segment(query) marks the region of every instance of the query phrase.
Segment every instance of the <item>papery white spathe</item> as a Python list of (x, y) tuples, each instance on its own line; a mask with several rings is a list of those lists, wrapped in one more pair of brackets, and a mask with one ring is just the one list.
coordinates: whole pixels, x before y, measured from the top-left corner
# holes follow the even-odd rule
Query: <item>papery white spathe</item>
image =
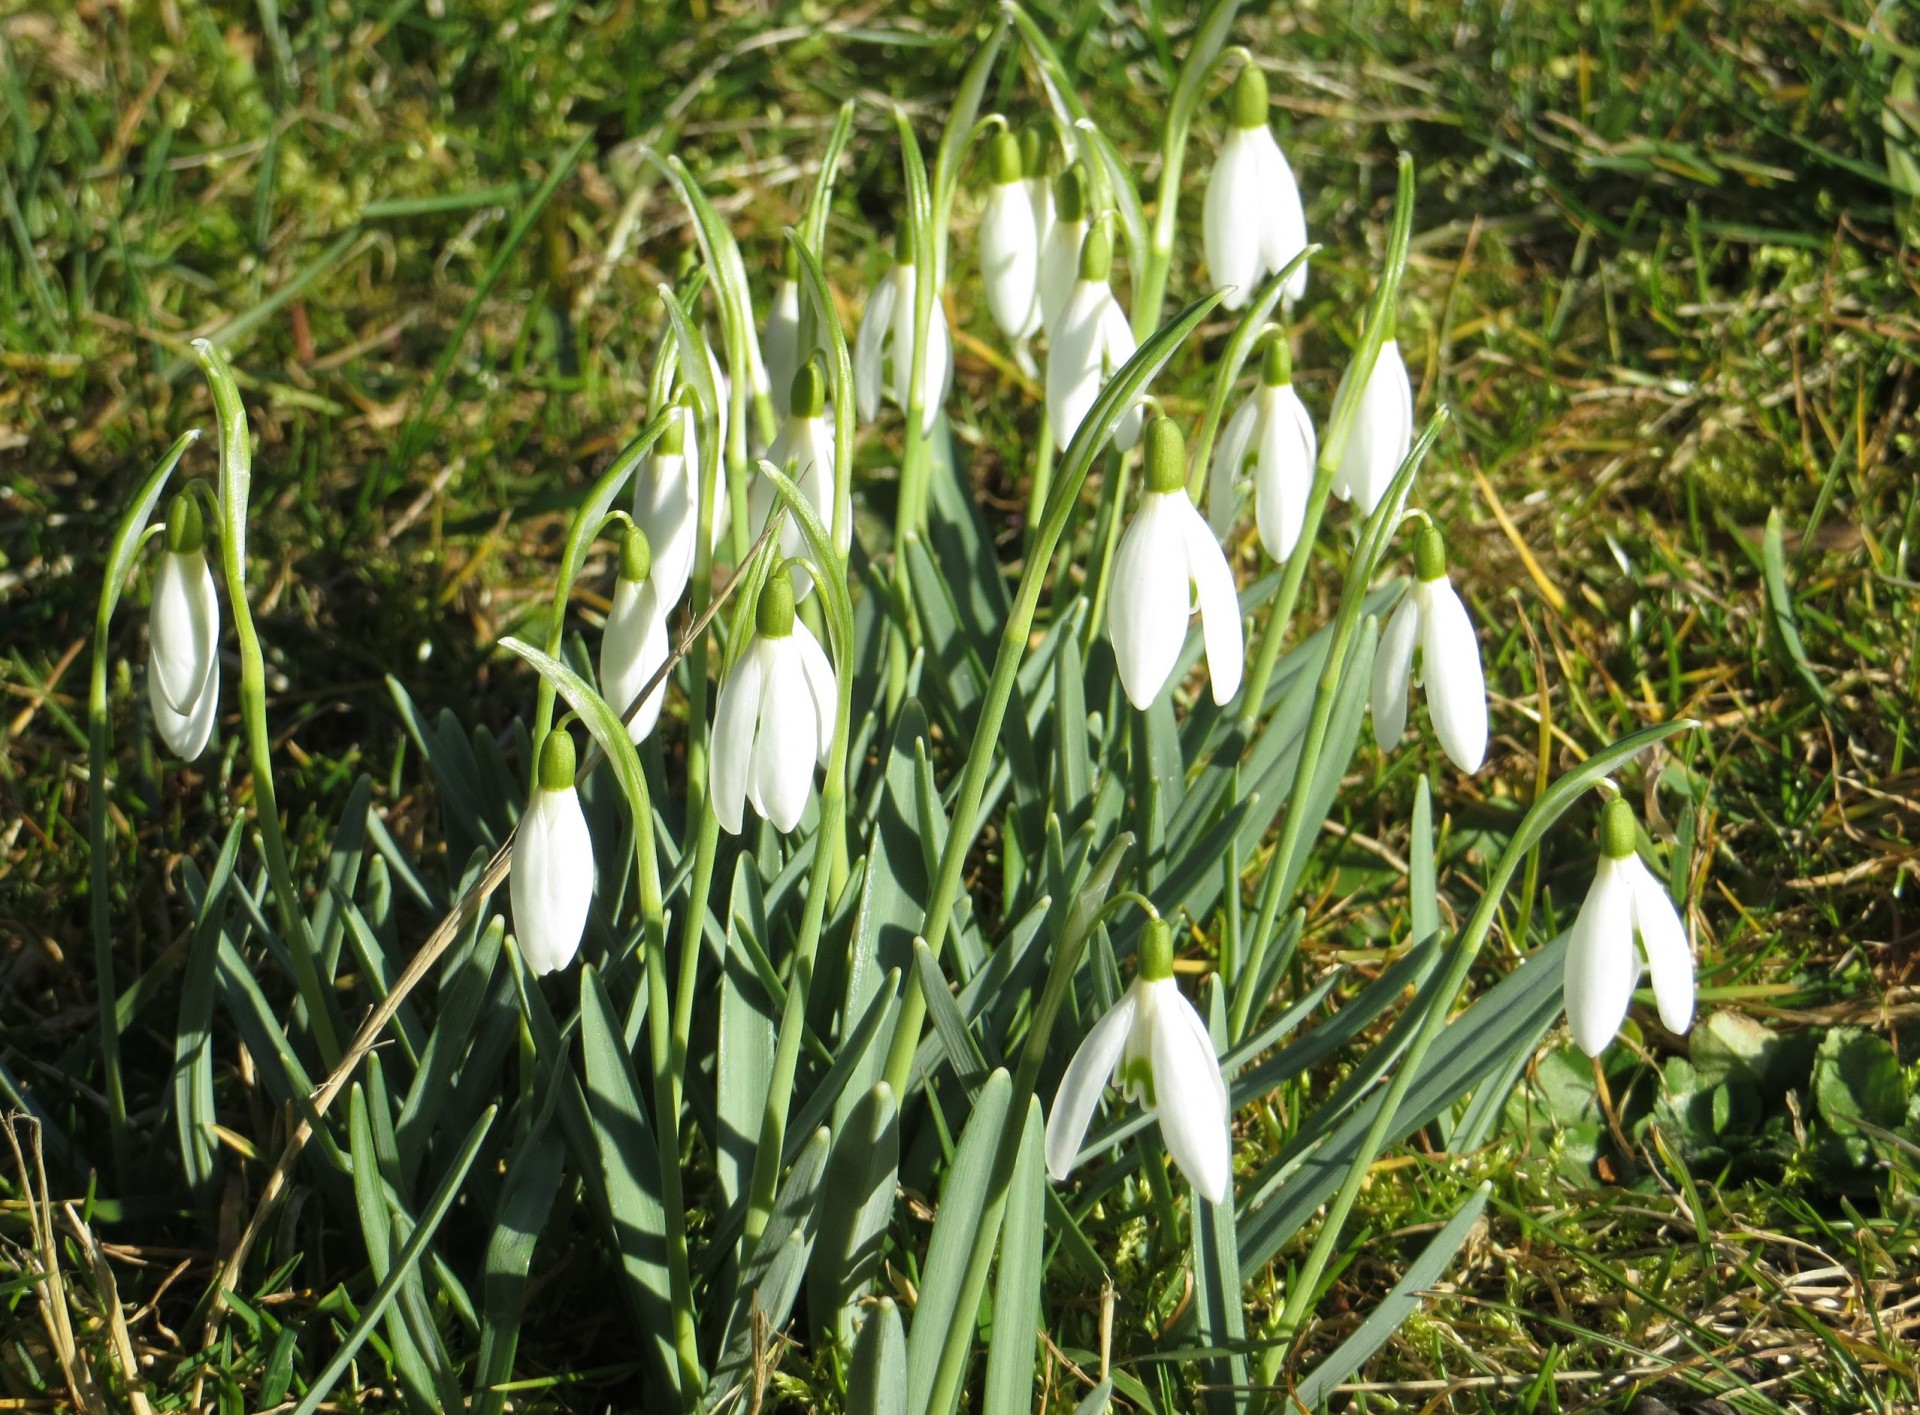
[(1603, 849), (1592, 884), (1573, 927), (1565, 960), (1564, 995), (1567, 1016), (1576, 1044), (1590, 1056), (1598, 1056), (1612, 1040), (1625, 1016), (1642, 970), (1642, 949), (1662, 1024), (1671, 1032), (1685, 1033), (1691, 1025), (1695, 1001), (1695, 970), (1688, 937), (1670, 896), (1634, 851), (1631, 809), (1621, 800), (1610, 801), (1602, 831)]
[(664, 680), (635, 708), (635, 700), (670, 655), (668, 616), (671, 605), (662, 602), (651, 574), (650, 555), (644, 533), (635, 528), (623, 543), (620, 568), (602, 635), (599, 662), (600, 687), (607, 702), (627, 720), (630, 738), (637, 743), (645, 740), (657, 724), (666, 692)]
[[(1383, 341), (1361, 398), (1332, 488), (1334, 494), (1352, 501), (1363, 516), (1371, 514), (1411, 449), (1413, 425), (1413, 404), (1410, 380), (1395, 337)], [(1354, 370), (1351, 364), (1341, 382), (1343, 391)], [(1339, 405), (1341, 394), (1336, 392), (1335, 406)]]
[(594, 861), (591, 837), (572, 778), (574, 752), (565, 731), (550, 733), (540, 752), (539, 778), (515, 833), (510, 882), (514, 929), (522, 956), (536, 976), (566, 967), (577, 951), (594, 891)]
[(219, 609), (213, 578), (204, 553), (204, 527), (197, 505), (187, 493), (175, 497), (168, 514), (165, 545), (154, 579), (149, 626), (148, 690), (156, 729), (168, 750), (189, 763), (201, 756), (211, 736), (219, 695)]
[[(1307, 244), (1305, 218), (1297, 181), (1268, 124), (1266, 84), (1258, 69), (1248, 63), (1233, 90), (1232, 115), (1207, 186), (1203, 210), (1203, 243), (1214, 290), (1226, 292), (1222, 303), (1226, 309), (1238, 309), (1249, 301), (1260, 281), (1284, 268)], [(1284, 298), (1290, 302), (1304, 297), (1308, 271), (1304, 261), (1287, 280)]]
[[(777, 416), (783, 418), (788, 414), (791, 383), (800, 363), (799, 336), (799, 289), (795, 273), (789, 270), (775, 285), (762, 341), (763, 362), (769, 386), (769, 395)], [(790, 263), (798, 260), (789, 252)]]
[[(873, 421), (884, 389), (904, 411), (910, 404), (916, 291), (916, 266), (896, 261), (870, 295), (857, 335), (853, 357), (856, 410), (864, 423)], [(920, 395), (923, 434), (931, 431), (944, 403), (952, 380), (951, 346), (944, 309), (936, 293), (929, 312), (927, 346), (923, 362)]]
[(1004, 131), (994, 141), (994, 173), (979, 224), (978, 241), (984, 287), (991, 315), (1004, 335), (1014, 340), (1026, 338), (1038, 329), (1037, 276), (1039, 248), (1035, 212), (1021, 171), (1018, 139)]
[(1159, 418), (1148, 431), (1147, 489), (1116, 550), (1110, 589), (1108, 629), (1121, 682), (1129, 701), (1142, 711), (1152, 705), (1173, 670), (1186, 637), (1193, 600), (1197, 596), (1213, 698), (1218, 705), (1230, 701), (1240, 685), (1244, 654), (1238, 600), (1231, 569), (1206, 523), (1189, 498), (1184, 485), (1184, 447), (1172, 419)]
[[(1110, 247), (1104, 232), (1091, 233), (1082, 252), (1081, 273), (1068, 304), (1051, 328), (1046, 371), (1046, 409), (1058, 446), (1066, 448), (1112, 374), (1134, 354), (1137, 346), (1130, 324), (1108, 285)], [(1115, 425), (1113, 443), (1124, 452), (1139, 438), (1142, 418), (1141, 404), (1137, 398)]]
[(1065, 1180), (1075, 1166), (1091, 1116), (1110, 1079), (1121, 1086), (1127, 1098), (1150, 1110), (1156, 1117), (1168, 1153), (1200, 1194), (1216, 1205), (1226, 1200), (1231, 1178), (1231, 1147), (1227, 1091), (1207, 1028), (1170, 975), (1150, 979), (1146, 964), (1118, 1002), (1091, 1028), (1062, 1077), (1047, 1119), (1044, 1150), (1049, 1172), (1057, 1183)]
[(1380, 637), (1373, 666), (1371, 701), (1375, 740), (1382, 751), (1391, 750), (1404, 734), (1415, 651), (1419, 652), (1424, 690), (1435, 735), (1446, 755), (1464, 772), (1476, 772), (1484, 760), (1488, 731), (1485, 683), (1477, 638), (1464, 604), (1446, 576), (1444, 553), (1437, 530), (1423, 525), (1416, 543), (1416, 580), (1390, 617)]
[[(1240, 406), (1222, 431), (1210, 478), (1208, 522), (1216, 538), (1224, 538), (1231, 527), (1237, 507), (1237, 480), (1246, 460), (1252, 455), (1256, 525), (1265, 551), (1276, 561), (1285, 561), (1297, 543), (1303, 527), (1317, 456), (1317, 439), (1311, 417), (1288, 378), (1269, 383), (1267, 374), (1276, 370), (1263, 368), (1261, 384)], [(1283, 336), (1276, 336), (1274, 347), (1284, 348)], [(1281, 361), (1269, 358), (1262, 363), (1273, 364)]]
[[(833, 739), (837, 689), (832, 663), (805, 624), (792, 617), (792, 590), (783, 567), (769, 581), (756, 617), (760, 629), (722, 685), (718, 696), (710, 756), (710, 795), (717, 820), (731, 834), (743, 829), (745, 801), (783, 834), (797, 827), (811, 792), (815, 765), (825, 763)], [(778, 598), (784, 592), (784, 633), (767, 633), (780, 626), (779, 615), (768, 616), (768, 595)]]

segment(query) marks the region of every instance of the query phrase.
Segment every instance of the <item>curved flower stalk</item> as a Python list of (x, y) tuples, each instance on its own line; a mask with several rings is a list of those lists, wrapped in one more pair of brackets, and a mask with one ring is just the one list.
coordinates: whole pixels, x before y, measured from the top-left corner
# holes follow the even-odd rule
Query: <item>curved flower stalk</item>
[(1048, 1116), (1044, 1147), (1048, 1170), (1056, 1182), (1063, 1182), (1073, 1170), (1095, 1107), (1109, 1081), (1121, 1087), (1127, 1099), (1154, 1112), (1168, 1153), (1199, 1194), (1215, 1205), (1226, 1201), (1232, 1175), (1227, 1090), (1208, 1031), (1173, 979), (1171, 928), (1163, 919), (1149, 919), (1140, 944), (1138, 974), (1124, 995), (1091, 1029), (1064, 1072)]
[(1566, 1013), (1576, 1044), (1590, 1056), (1598, 1056), (1612, 1040), (1625, 1017), (1644, 962), (1651, 979), (1661, 1023), (1672, 1033), (1685, 1033), (1691, 1026), (1695, 1002), (1695, 968), (1687, 934), (1667, 890), (1657, 881), (1636, 853), (1637, 826), (1630, 805), (1616, 797), (1605, 804), (1600, 829), (1601, 855), (1591, 887), (1573, 927), (1565, 960), (1564, 991)]
[(1073, 295), (1089, 228), (1087, 209), (1087, 175), (1084, 165), (1076, 161), (1066, 168), (1052, 188), (1053, 196), (1039, 241), (1036, 278), (1041, 327), (1051, 335), (1057, 334), (1059, 323)]
[[(1411, 448), (1413, 428), (1412, 386), (1391, 324), (1382, 343), (1359, 401), (1332, 488), (1335, 495), (1352, 501), (1363, 516), (1370, 514)], [(1358, 364), (1350, 365), (1335, 396), (1338, 404)]]
[(1374, 662), (1371, 701), (1375, 740), (1383, 752), (1395, 747), (1404, 733), (1416, 648), (1434, 733), (1450, 760), (1464, 772), (1477, 772), (1484, 759), (1488, 730), (1484, 676), (1476, 634), (1464, 605), (1447, 578), (1443, 537), (1430, 523), (1422, 523), (1415, 541), (1416, 583), (1392, 613), (1381, 637)]
[(991, 316), (1004, 335), (1016, 341), (1030, 337), (1039, 327), (1037, 288), (1040, 231), (1023, 171), (1019, 139), (1004, 130), (995, 137), (992, 154), (992, 179), (979, 225), (978, 240), (983, 282)]
[[(1068, 445), (1108, 380), (1134, 354), (1136, 346), (1131, 327), (1110, 289), (1111, 239), (1104, 231), (1096, 230), (1087, 237), (1080, 254), (1078, 277), (1068, 302), (1052, 328), (1046, 371), (1046, 403), (1048, 417), (1059, 445)], [(1138, 401), (1122, 416), (1113, 433), (1114, 444), (1124, 452), (1137, 441), (1143, 416)]]
[[(631, 513), (634, 524), (645, 533), (651, 552), (651, 581), (663, 613), (678, 603), (690, 580), (695, 561), (698, 515), (699, 469), (696, 414), (684, 400), (673, 408), (668, 426), (636, 476)], [(731, 523), (726, 497), (716, 497), (711, 537), (717, 548)]]
[[(916, 287), (916, 270), (907, 227), (903, 223), (897, 236), (895, 262), (870, 295), (856, 338), (853, 361), (856, 408), (863, 422), (874, 420), (884, 390), (903, 410), (911, 405)], [(949, 333), (942, 304), (936, 297), (931, 308), (919, 401), (922, 408), (922, 435), (931, 432), (951, 385), (952, 363)]]
[(200, 509), (189, 494), (175, 495), (167, 517), (164, 551), (154, 581), (149, 636), (149, 698), (156, 729), (167, 749), (188, 763), (203, 754), (212, 734), (219, 698), (219, 611), (213, 578), (204, 554), (205, 528)]
[[(808, 362), (794, 375), (789, 392), (790, 412), (766, 459), (783, 470), (801, 489), (823, 523), (831, 526), (835, 519), (835, 443), (832, 425), (825, 416), (825, 379), (817, 363)], [(753, 483), (750, 508), (751, 525), (757, 535), (764, 528), (778, 501), (769, 478), (757, 476)], [(798, 523), (790, 517), (781, 528), (780, 553), (793, 560), (807, 553), (806, 537)], [(811, 575), (795, 566), (795, 594), (803, 600), (814, 588)], [(851, 545), (851, 522), (847, 519), (836, 538), (836, 547), (844, 557)]]
[(824, 764), (833, 741), (837, 688), (833, 667), (808, 627), (795, 619), (792, 566), (784, 563), (769, 576), (756, 608), (756, 635), (719, 689), (710, 760), (710, 792), (716, 819), (731, 835), (743, 829), (745, 802), (783, 834), (797, 827), (812, 789), (816, 764)]
[[(1251, 61), (1244, 66), (1231, 92), (1229, 124), (1208, 183), (1203, 210), (1203, 241), (1214, 290), (1223, 291), (1225, 308), (1238, 309), (1247, 302), (1263, 279), (1282, 270), (1307, 244), (1306, 224), (1297, 181), (1268, 124), (1268, 89), (1263, 74)], [(1304, 261), (1287, 281), (1285, 299), (1291, 303), (1304, 297), (1308, 269)]]
[(775, 285), (761, 342), (764, 371), (769, 385), (769, 395), (776, 415), (784, 420), (789, 410), (789, 399), (793, 378), (801, 363), (800, 334), (799, 272), (797, 255), (790, 246), (785, 251), (781, 275)]
[(591, 838), (574, 783), (576, 756), (570, 734), (561, 727), (548, 733), (539, 748), (537, 782), (517, 828), (510, 878), (510, 892), (515, 933), (527, 965), (536, 976), (566, 967), (578, 951), (594, 889), (594, 864)]
[(1311, 493), (1318, 447), (1312, 419), (1291, 383), (1290, 351), (1283, 332), (1275, 332), (1263, 354), (1259, 388), (1243, 402), (1224, 428), (1211, 472), (1208, 500), (1209, 524), (1216, 538), (1224, 538), (1235, 517), (1239, 475), (1250, 455), (1252, 459), (1256, 525), (1264, 550), (1277, 562), (1285, 562), (1299, 542)]
[(664, 681), (639, 702), (639, 694), (667, 660), (670, 650), (667, 620), (671, 605), (661, 600), (656, 581), (651, 577), (652, 558), (647, 536), (638, 526), (629, 529), (622, 541), (618, 574), (600, 646), (599, 672), (602, 694), (627, 723), (630, 739), (639, 744), (656, 726), (666, 694)]
[(1156, 418), (1148, 430), (1146, 488), (1139, 508), (1123, 534), (1115, 556), (1108, 626), (1120, 679), (1130, 702), (1142, 711), (1152, 705), (1172, 671), (1185, 640), (1191, 608), (1190, 589), (1197, 594), (1214, 702), (1224, 705), (1238, 691), (1244, 662), (1239, 607), (1232, 573), (1217, 542), (1186, 492), (1184, 443), (1177, 425), (1169, 418)]

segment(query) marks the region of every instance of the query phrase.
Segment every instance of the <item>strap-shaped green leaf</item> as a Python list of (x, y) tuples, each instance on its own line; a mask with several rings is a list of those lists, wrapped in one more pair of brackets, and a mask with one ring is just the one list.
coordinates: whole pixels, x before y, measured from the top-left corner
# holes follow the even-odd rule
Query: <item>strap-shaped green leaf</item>
[(993, 1306), (993, 1327), (989, 1344), (981, 1415), (1025, 1415), (1034, 1408), (1035, 1355), (1039, 1345), (1040, 1311), (1046, 1246), (1045, 1214), (1048, 1180), (1044, 1163), (1044, 1127), (1039, 1099), (1029, 1096), (1022, 1136), (1009, 1190)]

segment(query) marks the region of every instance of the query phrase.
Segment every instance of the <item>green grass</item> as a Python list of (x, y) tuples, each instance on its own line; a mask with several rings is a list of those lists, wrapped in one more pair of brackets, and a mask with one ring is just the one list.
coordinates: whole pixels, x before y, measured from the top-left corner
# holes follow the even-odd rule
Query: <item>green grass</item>
[[(1354, 1409), (1566, 1409), (1911, 1410), (1920, 1399), (1920, 1163), (1896, 1146), (1863, 1155), (1821, 1115), (1812, 1049), (1841, 1025), (1884, 1039), (1913, 1083), (1918, 958), (1910, 901), (1920, 848), (1919, 264), (1883, 127), (1920, 28), (1852, 0), (1580, 5), (1364, 2), (1243, 15), (1234, 33), (1265, 59), (1321, 256), (1294, 326), (1302, 392), (1323, 418), (1380, 251), (1399, 149), (1418, 162), (1417, 229), (1399, 331), (1423, 410), (1445, 400), (1456, 416), (1420, 482), (1476, 615), (1495, 693), (1493, 770), (1462, 780), (1429, 746), (1361, 756), (1303, 892), (1319, 901), (1293, 970), (1302, 984), (1407, 936), (1401, 873), (1415, 775), (1435, 776), (1445, 912), (1462, 919), (1537, 780), (1635, 728), (1688, 715), (1707, 725), (1622, 783), (1652, 833), (1681, 847), (1705, 999), (1807, 1044), (1753, 1093), (1765, 1142), (1676, 1132), (1672, 1037), (1609, 1057), (1607, 1110), (1549, 1054), (1464, 1157), (1436, 1131), (1374, 1173), (1300, 1369), (1351, 1329), (1483, 1177), (1494, 1198), (1439, 1294), (1366, 1369)], [(971, 44), (958, 6), (862, 10), (818, 30), (814, 12), (632, 4), (180, 4), (176, 6), (14, 9), (0, 23), (0, 689), (0, 1061), (102, 1168), (93, 1220), (152, 1399), (270, 1403), (281, 1331), (344, 1331), (371, 1290), (360, 1234), (295, 1208), (272, 1239), (300, 1270), (251, 1274), (252, 1306), (203, 1374), (187, 1319), (278, 1149), (282, 1120), (228, 1033), (217, 1054), (231, 1180), (212, 1228), (167, 1202), (121, 1203), (106, 1172), (86, 894), (84, 670), (104, 546), (132, 491), (178, 431), (212, 419), (186, 340), (206, 333), (230, 348), (258, 435), (253, 579), (291, 847), (317, 859), (360, 772), (395, 839), (438, 880), (439, 802), (381, 680), (491, 736), (525, 714), (534, 679), (494, 644), (542, 625), (568, 510), (644, 418), (659, 302), (692, 235), (638, 147), (670, 142), (721, 203), (763, 291), (842, 95), (864, 98), (828, 241), (845, 315), (881, 265), (903, 195), (885, 96), (903, 101), (930, 145)], [(120, 982), (172, 999), (186, 948), (180, 855), (204, 868), (251, 793), (235, 724), (195, 770), (159, 773), (143, 720), (139, 586), (117, 626), (116, 961)], [(631, 1405), (642, 1380), (586, 1202), (564, 1191), (541, 1241), (516, 1369), (537, 1409)], [(976, 310), (967, 191), (953, 248), (962, 437), (973, 482), (1011, 562), (1035, 415)], [(1159, 7), (1059, 5), (1056, 39), (1110, 137), (1129, 154), (1149, 152), (1188, 22)], [(1114, 1351), (1156, 1399), (1184, 1392), (1168, 1369), (1126, 1364), (1188, 1304), (1184, 1259), (1116, 1203)], [(1570, 924), (1591, 869), (1586, 820), (1544, 846), (1521, 914), (1502, 917), (1481, 981)], [(39, 1402), (64, 1389), (13, 1254), (0, 1258), (0, 1393)], [(1051, 1409), (1071, 1409), (1098, 1357), (1094, 1288), (1059, 1284)], [(69, 1231), (66, 1270), (80, 1343), (116, 1370), (100, 1280)], [(1363, 1054), (1357, 1050), (1275, 1095), (1241, 1137), (1249, 1161)], [(135, 1116), (166, 1087), (169, 1000), (125, 1036)], [(861, 444), (862, 498), (883, 517), (893, 503), (898, 427)], [(770, 1395), (797, 1408), (833, 1384), (804, 1348), (784, 1357)], [(1293, 1247), (1251, 1283), (1250, 1331), (1275, 1312)], [(0, 1235), (30, 1244), (20, 1182), (4, 1160)], [(1763, 527), (1777, 508), (1790, 606), (1769, 597)], [(1194, 225), (1216, 117), (1202, 109), (1182, 232)], [(1323, 623), (1339, 593), (1330, 569), (1308, 579), (1302, 612)], [(51, 1156), (55, 1197), (86, 1199), (85, 1162)], [(396, 1401), (379, 1358), (362, 1356), (363, 1409)], [(987, 93), (987, 108), (1034, 111), (1025, 83)], [(1160, 388), (1169, 409), (1198, 412), (1203, 384)], [(403, 905), (401, 927), (423, 937), (433, 918)], [(611, 245), (638, 191), (630, 243)]]

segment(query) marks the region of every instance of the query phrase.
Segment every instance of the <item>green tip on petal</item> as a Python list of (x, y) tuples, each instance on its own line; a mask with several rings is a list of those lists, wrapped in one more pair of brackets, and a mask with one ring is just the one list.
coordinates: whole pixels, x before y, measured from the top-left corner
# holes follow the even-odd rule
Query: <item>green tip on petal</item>
[(1291, 383), (1291, 357), (1290, 346), (1284, 332), (1276, 331), (1268, 341), (1263, 352), (1261, 370), (1261, 380), (1268, 387), (1282, 387)]
[(1152, 493), (1167, 493), (1184, 489), (1186, 480), (1186, 455), (1183, 435), (1174, 419), (1162, 416), (1152, 420), (1147, 429), (1146, 444), (1146, 489)]
[(1603, 854), (1609, 858), (1618, 860), (1632, 856), (1636, 850), (1638, 827), (1631, 807), (1623, 798), (1615, 797), (1606, 803), (1601, 820), (1600, 841)]
[(1011, 132), (1003, 129), (995, 137), (992, 149), (992, 180), (997, 185), (1006, 185), (1022, 180), (1024, 173), (1020, 139)]
[(632, 582), (643, 582), (650, 576), (652, 555), (650, 543), (644, 531), (637, 526), (628, 527), (621, 544), (619, 572), (620, 579)]
[(792, 416), (799, 418), (819, 418), (824, 411), (825, 379), (817, 364), (810, 360), (796, 371), (790, 390), (790, 408)]
[(1087, 180), (1084, 165), (1076, 161), (1065, 169), (1057, 181), (1055, 188), (1055, 215), (1057, 221), (1070, 223), (1084, 220), (1086, 216), (1087, 194)]
[(1138, 947), (1139, 976), (1142, 981), (1155, 982), (1172, 978), (1173, 949), (1171, 925), (1164, 919), (1156, 917), (1148, 919)]
[(570, 734), (564, 729), (557, 729), (548, 733), (542, 742), (538, 756), (538, 786), (547, 792), (573, 789), (576, 767), (576, 753)]
[(168, 551), (175, 554), (194, 554), (201, 550), (205, 542), (205, 527), (201, 512), (194, 497), (185, 491), (175, 494), (169, 505), (165, 529), (165, 543)]
[(1036, 178), (1044, 177), (1048, 163), (1049, 140), (1051, 135), (1043, 123), (1033, 123), (1020, 134), (1020, 152), (1022, 171), (1026, 176)]
[(1422, 582), (1432, 582), (1446, 578), (1447, 565), (1443, 538), (1438, 530), (1429, 522), (1422, 521), (1416, 536), (1414, 546), (1415, 571)]
[(789, 562), (783, 562), (773, 570), (762, 590), (756, 609), (756, 628), (762, 638), (783, 638), (791, 635), (795, 616), (793, 589)]
[(1080, 280), (1104, 284), (1110, 279), (1112, 259), (1112, 238), (1102, 229), (1095, 227), (1086, 237), (1081, 248), (1078, 273)]
[(1231, 122), (1237, 128), (1246, 129), (1265, 127), (1268, 121), (1269, 105), (1267, 84), (1263, 74), (1255, 64), (1250, 62), (1243, 66), (1231, 92)]
[(896, 230), (894, 249), (895, 261), (898, 265), (910, 267), (915, 263), (913, 238), (910, 227), (903, 222)]
[(690, 407), (683, 403), (676, 405), (678, 411), (670, 416), (657, 444), (657, 452), (663, 455), (681, 456), (685, 453), (687, 420), (692, 416)]

